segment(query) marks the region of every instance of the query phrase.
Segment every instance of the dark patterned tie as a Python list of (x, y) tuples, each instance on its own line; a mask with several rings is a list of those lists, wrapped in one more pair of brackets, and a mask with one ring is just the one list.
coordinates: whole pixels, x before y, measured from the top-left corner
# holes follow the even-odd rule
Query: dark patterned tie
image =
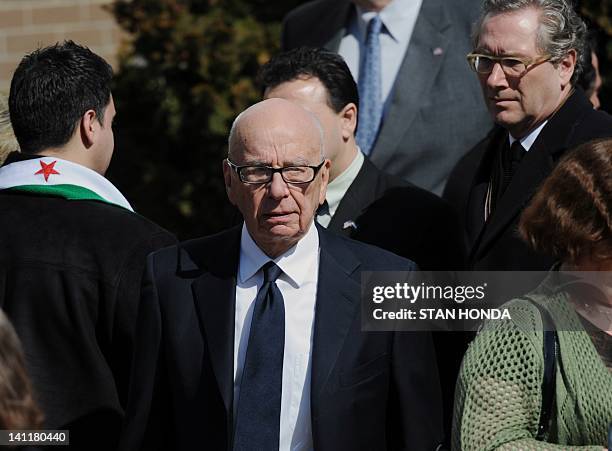
[(366, 155), (370, 154), (378, 133), (383, 111), (382, 92), (382, 81), (380, 35), (383, 25), (379, 15), (375, 15), (368, 23), (366, 34), (365, 48), (359, 71), (358, 88), (360, 100), (358, 116), (358, 126), (356, 140), (362, 152)]
[(509, 184), (515, 174), (522, 159), (526, 152), (519, 140), (515, 140), (504, 157), (503, 172), (503, 177), (500, 194), (503, 195)]
[(279, 446), (283, 359), (285, 335), (285, 314), (283, 297), (275, 282), (283, 271), (272, 260), (263, 266), (264, 280), (255, 301), (244, 367), (240, 386), (236, 417), (234, 451), (261, 450), (278, 450)]

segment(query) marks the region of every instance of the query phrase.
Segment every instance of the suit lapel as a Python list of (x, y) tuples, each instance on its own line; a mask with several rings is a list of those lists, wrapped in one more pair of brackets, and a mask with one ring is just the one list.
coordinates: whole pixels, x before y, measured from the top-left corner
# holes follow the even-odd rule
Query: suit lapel
[(355, 221), (376, 198), (377, 195), (378, 177), (379, 172), (366, 157), (360, 170), (343, 197), (334, 214), (327, 229), (329, 230), (339, 232), (349, 237), (355, 229), (351, 227), (344, 228), (344, 224), (348, 221)]
[(485, 200), (491, 176), (491, 172), (497, 156), (504, 143), (504, 139), (507, 140), (507, 131), (500, 127), (495, 127), (486, 138), (487, 142), (483, 145), (485, 150), (481, 158), (473, 179), (469, 194), (465, 213), (466, 227), (470, 243), (474, 243), (482, 233), (485, 223), (484, 219), (485, 215)]
[(311, 404), (316, 407), (318, 398), (328, 379), (333, 369), (350, 327), (358, 310), (360, 295), (360, 284), (350, 277), (358, 268), (360, 263), (350, 251), (343, 245), (341, 240), (318, 227), (320, 240), (320, 257), (315, 320), (313, 339), (312, 359)]
[(219, 235), (202, 250), (202, 254), (206, 260), (201, 266), (205, 272), (192, 283), (192, 290), (197, 313), (208, 347), (211, 363), (224, 404), (230, 421), (233, 401), (233, 372), (236, 273), (238, 265), (240, 242), (240, 227), (235, 227), (229, 231)]
[(512, 224), (531, 198), (537, 188), (551, 171), (553, 167), (553, 162), (549, 150), (544, 142), (540, 141), (536, 146), (536, 142), (523, 159), (517, 171), (495, 209), (483, 233), (480, 248), (486, 248), (488, 244)]
[(372, 153), (372, 161), (379, 167), (384, 166), (396, 152), (397, 147), (406, 131), (414, 120), (420, 106), (425, 104), (442, 63), (449, 46), (449, 40), (445, 33), (451, 24), (450, 19), (447, 15), (443, 2), (449, 0), (429, 0), (423, 2), (404, 58), (401, 65), (393, 88), (390, 106), (384, 117), (384, 121)]

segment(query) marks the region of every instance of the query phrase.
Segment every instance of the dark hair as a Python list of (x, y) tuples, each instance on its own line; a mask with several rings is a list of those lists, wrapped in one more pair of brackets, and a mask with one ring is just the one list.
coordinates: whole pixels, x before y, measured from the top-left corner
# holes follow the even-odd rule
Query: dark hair
[(297, 79), (316, 77), (326, 88), (328, 95), (328, 104), (336, 112), (340, 112), (347, 104), (354, 103), (359, 108), (359, 98), (357, 85), (347, 65), (342, 57), (336, 53), (321, 48), (302, 47), (281, 53), (275, 56), (260, 69), (258, 78), (264, 89), (273, 88), (283, 83)]
[(37, 429), (41, 427), (43, 422), (43, 416), (36, 404), (33, 397), (31, 384), (26, 373), (23, 352), (20, 342), (14, 329), (4, 313), (0, 309), (0, 429)]
[(31, 52), (22, 59), (13, 76), (11, 83), (9, 101), (10, 117), (14, 132), (23, 153), (37, 153), (49, 147), (59, 147), (67, 143), (72, 136), (79, 121), (86, 111), (91, 109), (95, 111), (99, 121), (103, 124), (105, 107), (110, 103), (112, 72), (112, 68), (105, 60), (88, 49), (70, 40)]
[(576, 85), (581, 87), (589, 97), (592, 94), (596, 78), (596, 72), (592, 62), (592, 52), (595, 52), (597, 47), (597, 43), (595, 35), (589, 33), (588, 37), (585, 43), (584, 51), (582, 55), (582, 62), (583, 68), (582, 72), (576, 81)]
[(612, 178), (609, 173), (612, 166), (612, 139), (589, 141), (569, 153), (557, 166), (545, 181), (521, 216), (519, 227), (520, 234), (535, 250), (552, 256), (560, 260), (574, 263), (583, 256), (589, 257), (594, 261), (604, 261), (612, 258)]

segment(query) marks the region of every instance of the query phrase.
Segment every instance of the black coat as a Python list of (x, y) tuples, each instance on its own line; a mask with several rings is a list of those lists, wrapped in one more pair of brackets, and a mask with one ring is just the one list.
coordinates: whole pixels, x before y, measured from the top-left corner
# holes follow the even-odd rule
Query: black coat
[(343, 234), (348, 237), (380, 247), (416, 262), (421, 270), (460, 270), (464, 268), (466, 256), (465, 243), (457, 215), (449, 204), (437, 196), (380, 170), (366, 157), (362, 167), (342, 199), (331, 220), (327, 230)]
[[(240, 226), (216, 235), (192, 241), (154, 253), (149, 257), (140, 312), (134, 380), (139, 380), (132, 387), (126, 432), (122, 445), (123, 450), (192, 450), (197, 449), (230, 450), (232, 427), (235, 294), (240, 242)], [(311, 417), (314, 448), (319, 451), (335, 451), (363, 449), (434, 449), (442, 437), (439, 384), (430, 335), (426, 333), (361, 332), (360, 291), (361, 272), (369, 270), (409, 270), (414, 268), (413, 263), (382, 250), (337, 236), (319, 228), (320, 260), (312, 346), (311, 383)]]
[(581, 89), (577, 89), (555, 115), (551, 117), (522, 161), (511, 182), (485, 224), (484, 217), (484, 203), (493, 165), (508, 136), (507, 131), (500, 127), (494, 128), (485, 139), (462, 158), (451, 174), (443, 196), (461, 213), (471, 250), (469, 254), (469, 268), (477, 270), (548, 270), (553, 262), (552, 257), (535, 253), (519, 237), (517, 227), (521, 213), (539, 187), (566, 151), (593, 139), (612, 136), (612, 117), (605, 112), (595, 111)]
[[(456, 271), (464, 269), (466, 262), (466, 246), (458, 216), (447, 202), (433, 194), (380, 170), (366, 157), (362, 167), (338, 206), (327, 229), (360, 241), (377, 246), (413, 261), (424, 271)], [(450, 438), (455, 382), (470, 337), (463, 333), (437, 332), (433, 336), (442, 389), (446, 438)], [(352, 222), (355, 226), (344, 227)]]
[[(0, 305), (13, 323), (25, 350), (27, 368), (33, 382), (36, 397), (46, 417), (46, 427), (54, 429), (70, 429), (70, 441), (75, 449), (112, 450), (116, 445), (126, 403), (136, 314), (146, 256), (152, 251), (176, 242), (169, 233), (141, 216), (119, 207), (102, 202), (87, 200), (67, 200), (55, 197), (0, 191)], [(7, 162), (28, 157), (24, 155), (13, 155)]]

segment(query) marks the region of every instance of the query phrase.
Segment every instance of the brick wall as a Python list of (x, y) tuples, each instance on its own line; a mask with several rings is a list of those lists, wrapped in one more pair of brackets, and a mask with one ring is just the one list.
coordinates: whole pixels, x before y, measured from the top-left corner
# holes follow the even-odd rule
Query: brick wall
[(41, 46), (45, 46), (66, 39), (70, 39), (89, 47), (116, 68), (116, 53), (120, 39), (120, 32), (113, 18), (102, 6), (110, 4), (112, 0), (0, 0), (0, 91), (8, 91), (12, 74), (23, 55)]

